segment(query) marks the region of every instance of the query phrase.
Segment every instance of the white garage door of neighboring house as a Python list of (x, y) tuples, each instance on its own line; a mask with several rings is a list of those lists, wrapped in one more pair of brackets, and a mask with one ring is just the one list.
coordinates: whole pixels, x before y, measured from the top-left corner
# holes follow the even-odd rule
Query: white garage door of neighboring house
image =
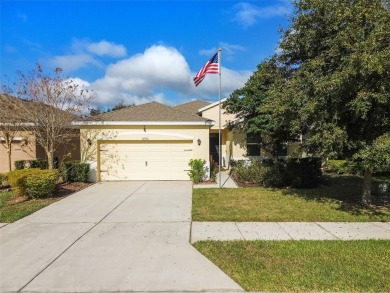
[(117, 180), (189, 180), (188, 172), (189, 168), (188, 164), (192, 156), (192, 141), (119, 141), (115, 142), (105, 142), (100, 144), (100, 180), (104, 181)]

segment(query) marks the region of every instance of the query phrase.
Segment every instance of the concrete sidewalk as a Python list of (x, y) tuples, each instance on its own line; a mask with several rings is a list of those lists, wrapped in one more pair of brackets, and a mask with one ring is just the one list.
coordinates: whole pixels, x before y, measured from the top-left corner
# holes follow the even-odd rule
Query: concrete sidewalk
[(390, 222), (366, 222), (362, 223), (328, 222), (313, 222), (309, 223), (305, 222), (192, 222), (191, 237), (191, 243), (204, 240), (293, 240), (354, 240), (383, 239), (390, 240)]

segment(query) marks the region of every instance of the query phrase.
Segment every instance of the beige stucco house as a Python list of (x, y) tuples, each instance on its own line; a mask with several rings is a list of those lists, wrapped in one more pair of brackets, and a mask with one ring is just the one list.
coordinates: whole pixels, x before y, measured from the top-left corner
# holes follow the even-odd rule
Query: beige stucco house
[[(126, 180), (188, 180), (189, 163), (190, 159), (205, 159), (208, 169), (210, 165), (210, 155), (218, 163), (219, 102), (213, 103), (202, 101), (194, 101), (173, 107), (154, 102), (106, 113), (93, 117), (92, 120), (75, 122), (80, 127), (81, 139), (81, 159), (90, 163), (92, 170), (90, 180), (95, 181)], [(247, 159), (248, 155), (253, 156), (260, 156), (260, 143), (248, 141), (245, 133), (229, 131), (227, 127), (228, 123), (236, 120), (235, 116), (226, 114), (221, 110), (221, 138), (222, 160), (221, 165), (228, 169), (231, 160)]]

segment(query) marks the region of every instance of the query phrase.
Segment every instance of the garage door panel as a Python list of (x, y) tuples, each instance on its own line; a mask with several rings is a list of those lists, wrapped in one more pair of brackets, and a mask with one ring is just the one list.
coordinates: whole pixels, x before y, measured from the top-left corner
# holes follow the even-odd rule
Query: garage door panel
[(165, 142), (146, 142), (123, 141), (119, 142), (100, 143), (100, 179), (104, 181), (107, 180), (189, 180), (188, 171), (189, 168), (188, 163), (192, 156), (192, 141), (178, 142), (173, 141)]

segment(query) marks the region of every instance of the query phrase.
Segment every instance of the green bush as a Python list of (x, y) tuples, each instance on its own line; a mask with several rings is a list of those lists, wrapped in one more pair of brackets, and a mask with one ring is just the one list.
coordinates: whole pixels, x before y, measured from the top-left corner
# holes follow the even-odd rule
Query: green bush
[(39, 170), (38, 170), (27, 175), (26, 180), (26, 191), (27, 195), (31, 198), (39, 198), (48, 196), (53, 193), (55, 189), (55, 185), (58, 173), (57, 170)]
[(57, 177), (57, 170), (43, 170), (36, 168), (31, 168), (29, 169), (15, 170), (8, 173), (9, 183), (15, 195), (25, 195), (32, 198), (44, 197), (50, 195), (54, 190)]
[(290, 158), (285, 161), (278, 162), (280, 161), (264, 160), (266, 161), (253, 160), (245, 162), (236, 163), (233, 172), (238, 180), (260, 186), (269, 187), (282, 187), (289, 186), (297, 188), (305, 188), (317, 186), (321, 181), (321, 159), (317, 158)]
[(29, 161), (30, 163), (30, 168), (38, 168), (43, 170), (48, 168), (48, 162), (45, 160), (33, 160)]
[(26, 195), (26, 179), (27, 175), (35, 170), (39, 170), (37, 169), (22, 169), (20, 170), (15, 170), (8, 173), (8, 181), (15, 195)]
[(79, 161), (68, 161), (61, 163), (60, 170), (61, 176), (64, 182), (86, 182), (88, 181), (88, 177), (90, 170), (90, 165), (87, 163), (83, 163)]
[(328, 160), (326, 170), (326, 172), (338, 174), (360, 174), (361, 172), (356, 162), (343, 160)]
[(24, 169), (25, 164), (25, 160), (19, 160), (14, 162), (15, 168), (16, 170), (20, 170)]
[(36, 159), (38, 160), (19, 160), (14, 162), (15, 168), (16, 170), (20, 170), (24, 169), (33, 168), (46, 169), (48, 168), (48, 164), (46, 160)]
[(248, 162), (237, 162), (233, 170), (234, 173), (237, 179), (241, 181), (250, 183), (261, 186), (270, 187), (280, 187), (284, 185), (285, 177), (283, 164), (278, 162), (274, 163), (267, 162), (265, 163), (261, 161), (254, 159)]
[(188, 174), (193, 182), (194, 183), (198, 183), (202, 181), (203, 181), (206, 176), (207, 169), (206, 171), (205, 166), (206, 161), (201, 159), (191, 159), (188, 165), (192, 168), (191, 169)]
[(321, 181), (321, 177), (322, 175), (321, 170), (321, 166), (322, 162), (321, 158), (308, 157), (306, 158), (288, 158), (286, 162), (287, 184), (292, 187), (297, 188), (309, 188), (318, 186)]
[(4, 188), (9, 186), (8, 179), (8, 174), (4, 173), (0, 173), (0, 188)]

